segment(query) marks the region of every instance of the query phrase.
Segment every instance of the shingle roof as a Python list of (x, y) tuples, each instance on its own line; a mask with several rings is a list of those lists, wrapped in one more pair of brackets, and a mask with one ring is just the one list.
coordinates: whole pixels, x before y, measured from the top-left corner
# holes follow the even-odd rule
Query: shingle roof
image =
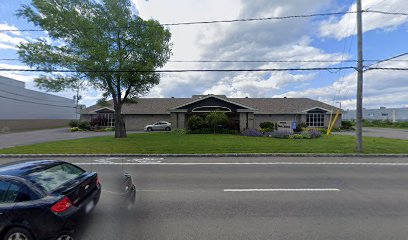
[[(229, 101), (255, 108), (255, 113), (262, 114), (284, 114), (301, 113), (304, 111), (317, 107), (329, 110), (337, 111), (338, 108), (325, 103), (307, 98), (228, 98)], [(194, 101), (194, 98), (140, 98), (136, 104), (126, 104), (122, 106), (122, 114), (170, 114), (169, 109)], [(83, 114), (92, 114), (96, 110), (103, 108), (105, 106), (94, 105), (80, 111)], [(105, 107), (114, 109), (111, 101), (109, 101), (109, 105)]]

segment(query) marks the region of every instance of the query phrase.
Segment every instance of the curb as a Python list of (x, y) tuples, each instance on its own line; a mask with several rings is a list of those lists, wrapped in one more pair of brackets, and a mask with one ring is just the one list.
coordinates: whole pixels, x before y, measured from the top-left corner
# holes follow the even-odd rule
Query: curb
[(408, 158), (408, 154), (345, 154), (305, 153), (227, 153), (223, 154), (0, 154), (0, 158), (55, 158), (70, 157), (74, 158), (87, 157), (176, 157), (198, 157), (202, 158), (207, 157), (349, 157), (372, 158), (382, 158), (386, 157), (393, 158)]

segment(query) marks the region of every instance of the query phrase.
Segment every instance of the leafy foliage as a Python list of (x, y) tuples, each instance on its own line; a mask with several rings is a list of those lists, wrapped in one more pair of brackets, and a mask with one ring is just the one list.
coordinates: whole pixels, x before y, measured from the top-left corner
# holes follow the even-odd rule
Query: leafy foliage
[(173, 134), (177, 134), (182, 135), (187, 133), (188, 132), (184, 129), (176, 129), (172, 130), (172, 132)]
[(187, 123), (189, 131), (190, 130), (196, 130), (207, 127), (207, 126), (206, 122), (202, 116), (196, 115), (194, 115), (189, 118)]
[(259, 124), (260, 128), (263, 129), (271, 129), (273, 130), (275, 126), (275, 124), (271, 122), (263, 122)]
[(288, 137), (292, 134), (288, 131), (282, 130), (279, 130), (275, 131), (269, 134), (269, 136), (275, 138), (279, 138), (283, 139), (290, 138)]
[(212, 112), (208, 114), (207, 114), (205, 118), (205, 122), (210, 126), (213, 128), (213, 131), (215, 135), (216, 131), (217, 126), (226, 124), (228, 121), (228, 116), (223, 112)]
[[(146, 94), (155, 85), (159, 84), (160, 74), (153, 71), (163, 66), (171, 56), (170, 31), (166, 29), (158, 22), (154, 20), (143, 20), (132, 12), (132, 2), (128, 0), (104, 0), (100, 1), (88, 0), (32, 0), (32, 5), (23, 5), (17, 15), (26, 19), (38, 27), (47, 31), (52, 43), (42, 39), (18, 45), (20, 59), (26, 64), (33, 68), (49, 71), (35, 79), (36, 85), (41, 88), (51, 91), (59, 92), (65, 89), (77, 89), (80, 83), (87, 82), (83, 86), (87, 86), (102, 92), (103, 99), (112, 98), (115, 111), (116, 130), (115, 137), (126, 137), (126, 131), (121, 113), (123, 104), (134, 102), (137, 98)], [(74, 71), (62, 74), (52, 73), (57, 69), (66, 69)]]

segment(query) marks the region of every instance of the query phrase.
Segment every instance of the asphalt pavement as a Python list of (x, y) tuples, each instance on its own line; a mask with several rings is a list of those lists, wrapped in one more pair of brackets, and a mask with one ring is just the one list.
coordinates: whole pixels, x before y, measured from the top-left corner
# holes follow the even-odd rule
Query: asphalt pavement
[[(98, 172), (103, 188), (101, 199), (95, 210), (81, 222), (77, 235), (78, 239), (118, 240), (123, 239), (263, 239), (325, 239), (408, 239), (408, 158), (293, 158), (289, 157), (241, 158), (209, 158), (78, 158), (64, 159), (77, 164), (86, 169)], [(137, 202), (133, 210), (127, 210), (117, 193), (121, 191), (112, 184), (124, 172), (129, 172), (133, 177), (138, 191), (136, 196)], [(2, 159), (3, 162), (15, 161), (11, 159)]]
[[(70, 132), (69, 128), (57, 128), (55, 129), (49, 129), (29, 131), (21, 132), (0, 134), (0, 149), (3, 148), (33, 144), (46, 142), (64, 140), (70, 140), (77, 139), (94, 137), (103, 136), (112, 136), (115, 134), (112, 132)], [(131, 131), (127, 133), (139, 133), (136, 131)]]
[[(374, 137), (381, 137), (386, 138), (399, 139), (408, 140), (408, 129), (402, 129), (382, 128), (365, 128), (367, 127), (363, 128), (363, 136)], [(352, 131), (348, 132), (335, 132), (332, 134), (347, 135), (355, 135), (355, 131)]]

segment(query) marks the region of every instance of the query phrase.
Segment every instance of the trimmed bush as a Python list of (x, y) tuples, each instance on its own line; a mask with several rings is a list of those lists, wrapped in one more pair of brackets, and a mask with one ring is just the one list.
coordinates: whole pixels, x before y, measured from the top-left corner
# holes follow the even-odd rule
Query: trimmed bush
[(69, 126), (70, 128), (79, 127), (79, 122), (81, 121), (77, 120), (72, 120), (69, 122)]
[(304, 131), (300, 133), (303, 137), (305, 139), (311, 139), (312, 137), (310, 133), (308, 132), (310, 131)]
[(259, 137), (263, 137), (264, 136), (263, 133), (255, 129), (248, 129), (244, 130), (242, 133), (241, 131), (241, 136)]
[(188, 129), (193, 130), (194, 130), (205, 128), (209, 126), (206, 126), (206, 123), (203, 117), (196, 115), (190, 117), (187, 124), (188, 124)]
[(270, 137), (284, 139), (290, 138), (288, 137), (292, 134), (288, 131), (282, 130), (278, 130), (273, 132), (272, 131), (269, 135)]
[(82, 130), (91, 130), (91, 126), (90, 122), (86, 121), (80, 121), (78, 125), (78, 128)]
[(260, 131), (264, 133), (271, 132), (275, 131), (274, 130), (273, 128), (261, 128)]
[(223, 112), (212, 112), (208, 114), (207, 114), (205, 118), (205, 123), (206, 121), (207, 125), (212, 127), (213, 128), (213, 132), (215, 135), (217, 127), (225, 125), (228, 121), (228, 116)]
[(188, 129), (187, 134), (211, 134), (213, 133), (213, 129), (209, 128), (202, 128), (200, 129), (193, 130), (189, 130)]
[(239, 131), (238, 130), (226, 129), (221, 129), (217, 132), (220, 134), (227, 134), (238, 135), (239, 133)]
[(296, 125), (296, 129), (293, 130), (298, 133), (299, 133), (303, 131), (305, 131), (303, 130), (309, 126), (305, 123), (300, 123)]
[(273, 130), (275, 126), (275, 124), (271, 122), (263, 122), (259, 124), (260, 128), (263, 129), (271, 129)]

